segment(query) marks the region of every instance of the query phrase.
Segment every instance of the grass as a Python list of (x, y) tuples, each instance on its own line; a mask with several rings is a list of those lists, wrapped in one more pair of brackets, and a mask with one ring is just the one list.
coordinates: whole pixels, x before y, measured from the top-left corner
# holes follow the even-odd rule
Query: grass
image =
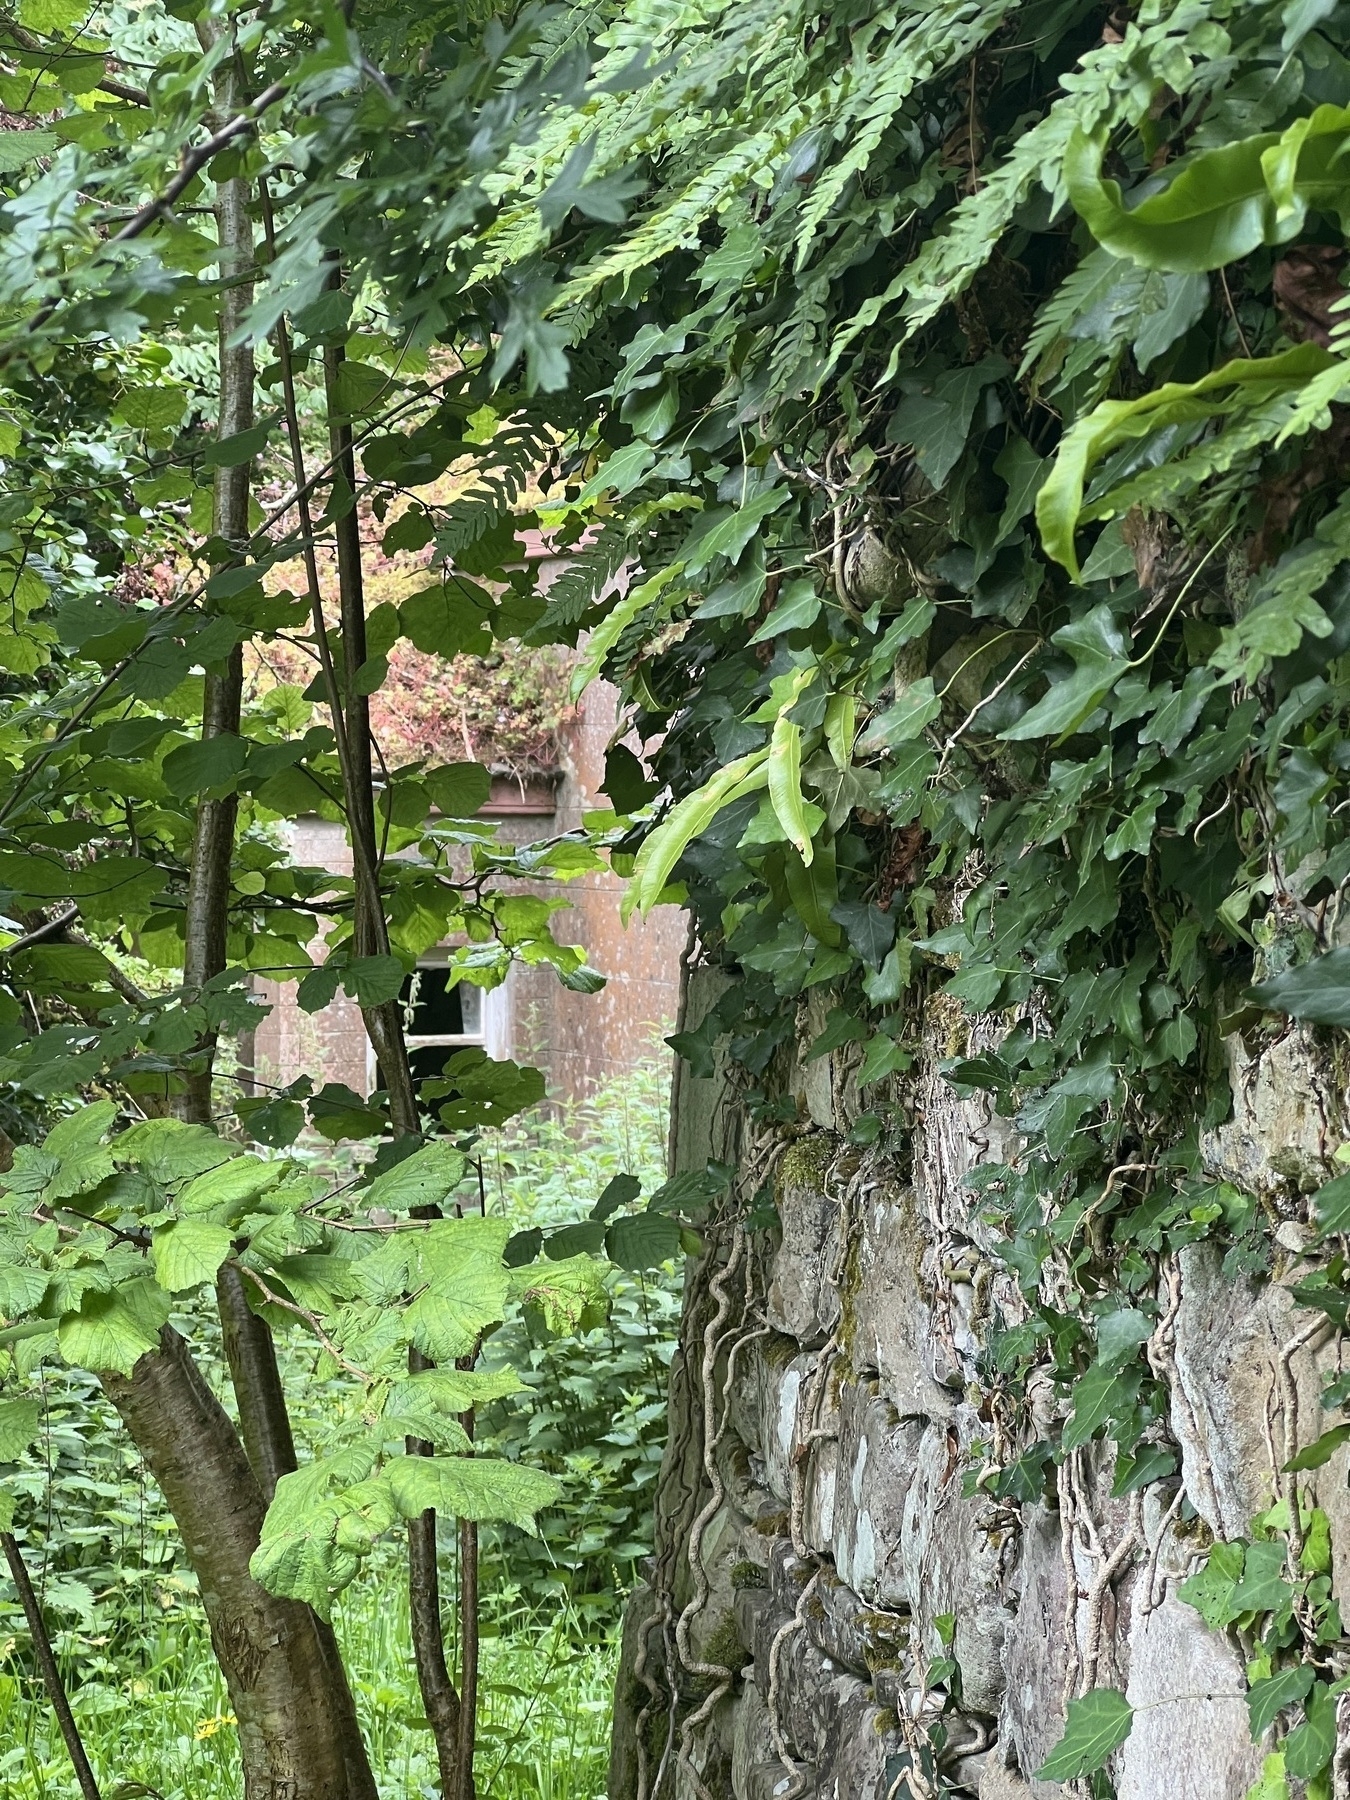
[[(138, 1668), (82, 1658), (85, 1679), (71, 1696), (80, 1729), (103, 1792), (168, 1800), (237, 1800), (240, 1784), (237, 1749), (227, 1701), (200, 1612), (184, 1607), (150, 1624), (141, 1641)], [(603, 1800), (615, 1646), (584, 1640), (567, 1613), (548, 1620), (524, 1613), (507, 1619), (484, 1641), (477, 1783), (480, 1800)], [(335, 1615), (377, 1779), (384, 1800), (432, 1800), (438, 1794), (434, 1750), (421, 1716), (408, 1628), (406, 1592), (391, 1570), (387, 1585), (376, 1573), (345, 1596)], [(80, 1800), (68, 1756), (26, 1657), (13, 1639), (0, 1644), (0, 1792), (6, 1800)]]

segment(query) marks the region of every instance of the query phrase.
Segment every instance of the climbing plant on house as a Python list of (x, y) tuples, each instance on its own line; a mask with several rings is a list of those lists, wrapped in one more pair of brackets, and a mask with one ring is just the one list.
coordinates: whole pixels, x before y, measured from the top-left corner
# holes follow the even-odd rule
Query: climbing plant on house
[[(513, 269), (541, 294), (595, 410), (577, 425), (559, 524), (588, 536), (538, 629), (576, 635), (586, 666), (620, 682), (644, 757), (616, 743), (606, 785), (628, 834), (629, 907), (688, 904), (704, 954), (739, 977), (676, 1049), (705, 1075), (721, 1045), (764, 1123), (792, 1118), (775, 1055), (811, 1019), (807, 1058), (843, 1052), (868, 1103), (852, 1135), (902, 1158), (923, 1006), (935, 992), (981, 1026), (980, 1049), (950, 1058), (949, 1083), (989, 1093), (1016, 1130), (1017, 1155), (978, 1174), (1027, 1310), (990, 1338), (987, 1389), (1016, 1419), (969, 1478), (1010, 1502), (1051, 1495), (1066, 1460), (1108, 1445), (1119, 1497), (1152, 1490), (1185, 1504), (1168, 1417), (1165, 1274), (1183, 1245), (1212, 1238), (1234, 1274), (1280, 1266), (1293, 1233), (1316, 1267), (1296, 1292), (1328, 1330), (1345, 1327), (1343, 1178), (1305, 1169), (1280, 1205), (1205, 1177), (1199, 1139), (1229, 1108), (1224, 1038), (1259, 1046), (1295, 1018), (1346, 1027), (1346, 557), (1345, 519), (1347, 15), (1335, 4), (1060, 4), (615, 8), (598, 32), (600, 78), (651, 46), (648, 85), (554, 117), (518, 152), (474, 272), (485, 283)], [(1270, 1472), (1278, 1503), (1184, 1590), (1209, 1621), (1246, 1634), (1254, 1732), (1277, 1731), (1260, 1794), (1328, 1793), (1343, 1640), (1324, 1530), (1304, 1486), (1345, 1428), (1316, 1445), (1285, 1444)], [(1096, 1781), (1131, 1724), (1123, 1695), (1079, 1696), (1046, 1778)], [(670, 1735), (642, 1779), (667, 1782), (710, 1706), (687, 1696), (711, 1671), (669, 1651)], [(626, 223), (577, 208), (581, 180), (646, 184)], [(1058, 1402), (1050, 1427), (1028, 1396), (1048, 1383)]]

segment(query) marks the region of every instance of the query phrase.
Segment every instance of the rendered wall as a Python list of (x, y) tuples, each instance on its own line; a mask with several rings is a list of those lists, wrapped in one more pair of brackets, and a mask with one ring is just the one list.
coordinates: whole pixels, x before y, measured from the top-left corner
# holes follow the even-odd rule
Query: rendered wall
[[(888, 1095), (909, 1121), (902, 1148), (884, 1156), (846, 1141), (861, 1104), (842, 1050), (802, 1067), (800, 1049), (822, 1024), (803, 1006), (796, 1050), (778, 1074), (797, 1101), (795, 1122), (752, 1128), (728, 1082), (678, 1079), (671, 1141), (679, 1167), (700, 1167), (709, 1154), (737, 1162), (737, 1186), (689, 1277), (651, 1582), (631, 1603), (617, 1698), (611, 1800), (887, 1800), (948, 1793), (992, 1800), (1089, 1793), (1088, 1784), (1031, 1780), (1062, 1734), (1066, 1701), (1096, 1686), (1122, 1689), (1136, 1710), (1133, 1730), (1108, 1767), (1119, 1800), (1239, 1800), (1260, 1777), (1266, 1750), (1250, 1740), (1242, 1645), (1205, 1624), (1175, 1590), (1214, 1541), (1247, 1533), (1252, 1515), (1293, 1489), (1281, 1466), (1327, 1428), (1317, 1401), (1323, 1373), (1338, 1366), (1342, 1344), (1323, 1315), (1298, 1308), (1289, 1292), (1309, 1240), (1306, 1195), (1336, 1170), (1328, 1158), (1344, 1138), (1345, 1095), (1324, 1048), (1294, 1029), (1255, 1056), (1231, 1039), (1232, 1118), (1204, 1140), (1206, 1167), (1261, 1199), (1278, 1249), (1270, 1280), (1224, 1276), (1220, 1250), (1198, 1242), (1162, 1264), (1149, 1364), (1171, 1389), (1170, 1432), (1182, 1474), (1116, 1500), (1099, 1445), (1066, 1456), (1054, 1503), (993, 1501), (971, 1485), (1002, 1432), (1056, 1433), (1064, 1405), (1047, 1385), (1040, 1421), (1014, 1420), (977, 1358), (995, 1320), (1015, 1325), (1027, 1307), (963, 1178), (973, 1167), (1017, 1152), (986, 1098), (958, 1100), (936, 1064), (997, 1041), (998, 1027), (937, 999), (925, 1018), (925, 1058)], [(1319, 1504), (1331, 1521), (1334, 1587), (1343, 1605), (1350, 1574), (1350, 1501), (1345, 1448), (1300, 1480), (1301, 1505)], [(740, 1220), (763, 1182), (771, 1182), (782, 1229), (747, 1233)], [(724, 978), (705, 970), (692, 976), (685, 1023), (697, 1022)], [(1346, 1702), (1340, 1704), (1335, 1800), (1350, 1792)], [(924, 1678), (949, 1653), (960, 1667), (957, 1677)]]

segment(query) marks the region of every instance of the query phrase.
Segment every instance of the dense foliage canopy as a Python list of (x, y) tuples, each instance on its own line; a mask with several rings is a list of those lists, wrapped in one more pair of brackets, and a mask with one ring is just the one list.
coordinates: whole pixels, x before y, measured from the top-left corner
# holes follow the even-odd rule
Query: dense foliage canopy
[[(875, 1100), (855, 1132), (902, 1155), (915, 1037), (935, 989), (980, 1025), (948, 1079), (996, 1094), (1024, 1148), (983, 1178), (1031, 1312), (989, 1355), (1001, 1427), (974, 1481), (1013, 1499), (1040, 1495), (1065, 1451), (1101, 1435), (1116, 1444), (1121, 1494), (1170, 1475), (1162, 1376), (1148, 1359), (1162, 1258), (1203, 1234), (1221, 1238), (1235, 1269), (1267, 1264), (1280, 1210), (1201, 1176), (1198, 1136), (1227, 1106), (1223, 1038), (1283, 1028), (1277, 1014), (1350, 1024), (1340, 902), (1350, 870), (1344, 808), (1350, 521), (1343, 497), (1349, 17), (1336, 0), (869, 4), (608, 4), (476, 21), (435, 7), (294, 19), (283, 9), (110, 8), (94, 22), (59, 0), (27, 0), (5, 25), (4, 103), (29, 126), (4, 137), (5, 621), (1, 878), (19, 926), (3, 1072), (16, 1093), (52, 1097), (102, 1079), (142, 1096), (198, 1085), (217, 1034), (247, 1022), (243, 970), (301, 974), (303, 1000), (354, 991), (391, 1074), (389, 1006), (406, 957), (456, 931), (463, 978), (496, 980), (517, 953), (593, 979), (539, 911), (492, 878), (593, 867), (589, 843), (507, 858), (467, 823), (478, 778), (466, 768), (361, 769), (364, 711), (399, 641), (447, 657), (506, 639), (577, 645), (576, 687), (601, 671), (619, 682), (642, 756), (616, 741), (598, 835), (632, 876), (631, 906), (687, 899), (704, 951), (744, 977), (679, 1052), (703, 1070), (722, 1039), (773, 1112), (772, 1058), (805, 1019), (816, 1055), (856, 1044), (854, 1079)], [(1306, 1702), (1286, 1747), (1288, 1774), (1324, 1783), (1339, 1617), (1294, 1481), (1272, 1533), (1285, 1571), (1252, 1607), (1203, 1589), (1209, 1617), (1254, 1631), (1253, 1677)], [(344, 804), (358, 864), (321, 970), (304, 950), (335, 886), (277, 849), (276, 819)], [(385, 522), (384, 551), (433, 547), (444, 578), (367, 614), (351, 569), (357, 508)], [(321, 668), (313, 688), (276, 687), (237, 722), (216, 707), (240, 644), (300, 639)], [(194, 860), (223, 806), (234, 838), (226, 952), (203, 963), (193, 946)], [(1333, 1182), (1316, 1202), (1326, 1250), (1303, 1295), (1343, 1324), (1345, 1198)], [(342, 618), (268, 580), (314, 540), (346, 567)], [(221, 525), (228, 471), (288, 455), (292, 485), (267, 513)], [(166, 1167), (131, 1207), (139, 1230), (179, 1234), (197, 1213)], [(397, 1081), (352, 1123), (410, 1151), (425, 1117)], [(522, 532), (542, 530), (571, 566), (543, 598), (520, 559)], [(249, 1129), (278, 1148), (302, 1122), (300, 1093), (256, 1109)], [(78, 1198), (64, 1140), (24, 1169)], [(1049, 1437), (1025, 1397), (1047, 1372), (1067, 1405)], [(147, 558), (181, 571), (169, 605), (137, 597)], [(140, 1140), (86, 1151), (124, 1182), (144, 1163)], [(661, 1201), (685, 1225), (715, 1190), (717, 1173)], [(44, 1284), (16, 1305), (73, 1327)], [(142, 993), (120, 955), (178, 974)], [(238, 359), (256, 353), (258, 403), (239, 404)], [(47, 916), (69, 894), (98, 945)], [(392, 1247), (368, 1258), (405, 1294), (409, 1272)], [(203, 1212), (218, 1248), (246, 1225)], [(102, 1276), (91, 1309), (133, 1304)], [(671, 1217), (634, 1230), (669, 1248)], [(411, 1510), (386, 1473), (379, 1507)], [(330, 1575), (292, 1585), (321, 1606)]]

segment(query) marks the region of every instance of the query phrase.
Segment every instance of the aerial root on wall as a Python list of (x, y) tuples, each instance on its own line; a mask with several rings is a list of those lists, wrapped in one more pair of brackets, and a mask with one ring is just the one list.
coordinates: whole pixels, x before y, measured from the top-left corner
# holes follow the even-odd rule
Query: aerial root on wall
[[(725, 1501), (725, 1488), (717, 1457), (730, 1421), (730, 1401), (738, 1358), (746, 1346), (770, 1332), (752, 1298), (745, 1227), (740, 1218), (733, 1218), (727, 1258), (708, 1280), (707, 1297), (712, 1309), (702, 1334), (698, 1412), (702, 1430), (701, 1471), (708, 1495), (689, 1525), (686, 1552), (694, 1592), (672, 1627), (674, 1562), (680, 1546), (672, 1544), (666, 1566), (655, 1576), (656, 1609), (643, 1634), (633, 1669), (650, 1696), (635, 1720), (638, 1758), (637, 1800), (660, 1800), (673, 1758), (687, 1776), (699, 1800), (713, 1800), (693, 1760), (693, 1742), (735, 1680), (736, 1671), (696, 1656), (690, 1640), (691, 1627), (708, 1602), (712, 1584), (702, 1555), (705, 1532)], [(738, 1187), (752, 1194), (768, 1179), (793, 1140), (765, 1131), (745, 1155)], [(668, 1713), (664, 1746), (654, 1779), (649, 1782), (647, 1724), (664, 1695), (649, 1666), (649, 1646), (659, 1625), (662, 1644)], [(692, 1677), (714, 1683), (698, 1704), (678, 1725), (679, 1696), (687, 1678)], [(733, 1283), (741, 1276), (739, 1295), (733, 1294)], [(718, 1227), (710, 1226), (707, 1235), (713, 1241)], [(721, 1381), (716, 1371), (725, 1357)]]

